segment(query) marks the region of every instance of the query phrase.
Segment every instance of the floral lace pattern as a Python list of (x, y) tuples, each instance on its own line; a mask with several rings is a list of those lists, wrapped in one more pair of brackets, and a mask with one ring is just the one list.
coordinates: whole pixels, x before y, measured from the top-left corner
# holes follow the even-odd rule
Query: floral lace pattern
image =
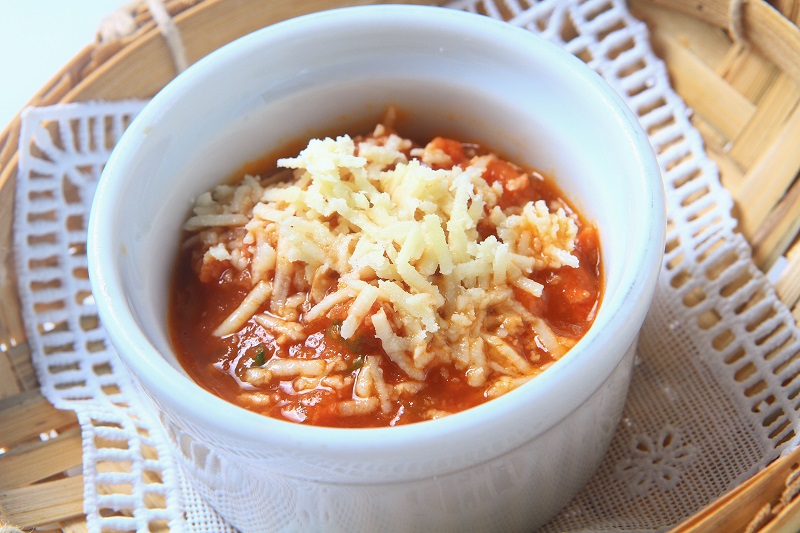
[(664, 491), (669, 491), (675, 488), (680, 483), (683, 471), (692, 465), (697, 453), (695, 446), (688, 442), (677, 428), (666, 426), (655, 438), (641, 433), (633, 437), (630, 442), (630, 457), (619, 461), (616, 465), (616, 473), (624, 480), (629, 491), (633, 495), (641, 495), (654, 488)]

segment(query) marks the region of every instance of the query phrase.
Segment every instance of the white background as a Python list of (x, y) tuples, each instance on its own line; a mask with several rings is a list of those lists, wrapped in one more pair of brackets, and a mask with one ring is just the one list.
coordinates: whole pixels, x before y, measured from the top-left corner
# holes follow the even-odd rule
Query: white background
[(117, 10), (127, 2), (121, 0), (0, 0), (0, 132), (5, 127), (30, 99), (58, 70), (65, 65), (85, 46), (94, 42), (97, 31), (103, 18)]

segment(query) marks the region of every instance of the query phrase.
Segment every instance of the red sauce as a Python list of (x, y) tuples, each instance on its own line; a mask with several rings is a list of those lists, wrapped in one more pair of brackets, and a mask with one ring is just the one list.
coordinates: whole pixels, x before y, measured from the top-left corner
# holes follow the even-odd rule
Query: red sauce
[[(368, 317), (350, 340), (343, 340), (338, 330), (347, 312), (347, 305), (342, 305), (327, 317), (305, 325), (306, 340), (282, 347), (267, 332), (252, 321), (239, 333), (218, 339), (212, 332), (240, 303), (250, 289), (246, 279), (236, 283), (223, 282), (231, 279), (230, 273), (214, 271), (199, 276), (192, 252), (185, 250), (180, 254), (170, 297), (169, 325), (173, 344), (181, 363), (192, 378), (208, 390), (231, 402), (265, 415), (324, 426), (365, 427), (396, 425), (426, 420), (431, 409), (448, 412), (461, 411), (487, 401), (484, 388), (468, 386), (464, 375), (451, 368), (436, 367), (428, 370), (424, 389), (417, 394), (399, 399), (388, 413), (379, 412), (366, 415), (341, 417), (334, 408), (336, 401), (352, 399), (352, 390), (322, 387), (298, 393), (291, 388), (291, 380), (277, 384), (264, 391), (278, 398), (278, 402), (263, 406), (241, 399), (252, 386), (241, 386), (241, 378), (246, 370), (276, 356), (315, 359), (337, 354), (347, 362), (349, 373), (355, 376), (367, 355), (380, 355), (384, 353)], [(580, 339), (592, 324), (602, 294), (600, 253), (597, 230), (578, 216), (578, 235), (573, 253), (579, 260), (580, 266), (537, 271), (531, 278), (544, 286), (542, 297), (536, 298), (516, 288), (516, 298), (536, 315), (543, 318), (557, 334), (575, 340)], [(542, 199), (550, 204), (556, 201), (574, 213), (565, 197), (554, 183), (537, 172), (527, 171), (497, 158), (488, 167), (484, 177), (490, 184), (497, 181), (505, 187), (501, 207), (522, 206), (527, 202)], [(450, 155), (455, 165), (464, 163), (477, 153), (485, 153), (480, 147), (438, 137), (431, 143)], [(405, 382), (408, 377), (385, 355), (381, 364), (386, 384)], [(537, 366), (545, 367), (555, 360), (541, 348)], [(523, 336), (510, 342), (516, 346), (531, 345)]]

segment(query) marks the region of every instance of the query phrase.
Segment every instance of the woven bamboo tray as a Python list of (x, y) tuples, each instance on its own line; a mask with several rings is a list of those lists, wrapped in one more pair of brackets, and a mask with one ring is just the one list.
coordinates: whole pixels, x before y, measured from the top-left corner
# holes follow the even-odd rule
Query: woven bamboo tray
[[(666, 62), (673, 86), (694, 111), (693, 122), (704, 138), (709, 155), (719, 165), (723, 184), (734, 196), (741, 231), (752, 245), (757, 265), (767, 273), (776, 263), (781, 267), (775, 283), (778, 293), (800, 323), (800, 71), (800, 0), (629, 0), (632, 13), (649, 24), (654, 51)], [(87, 531), (82, 509), (81, 434), (74, 414), (54, 409), (39, 392), (21, 319), (13, 262), (12, 237), (13, 204), (20, 126), (19, 116), (0, 134), (0, 453), (0, 531), (9, 524), (28, 530)], [(123, 37), (101, 39), (84, 49), (29, 101), (32, 106), (100, 99), (111, 100), (152, 96), (176, 75), (175, 57), (144, 2), (134, 10), (135, 25)], [(800, 462), (799, 448), (685, 521), (675, 531), (778, 532), (800, 531), (800, 486), (793, 481)], [(170, 0), (163, 3), (184, 44), (189, 64), (233, 39), (279, 20), (326, 8), (378, 2), (335, 0)]]

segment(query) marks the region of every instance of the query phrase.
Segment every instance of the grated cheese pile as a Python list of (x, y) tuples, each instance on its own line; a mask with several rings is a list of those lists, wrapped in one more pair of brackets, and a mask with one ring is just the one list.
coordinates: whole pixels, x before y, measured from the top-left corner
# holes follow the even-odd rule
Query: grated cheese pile
[[(385, 354), (370, 354), (360, 372), (370, 380), (363, 393), (375, 397), (365, 409), (385, 409), (393, 393), (374, 369), (383, 355), (395, 362), (408, 378), (405, 387), (419, 387), (429, 369), (446, 364), (462, 372), (471, 387), (486, 387), (488, 398), (506, 392), (536, 374), (534, 342), (558, 358), (568, 349), (548, 326), (515, 298), (515, 289), (539, 298), (543, 287), (530, 277), (538, 269), (579, 266), (573, 252), (577, 230), (575, 220), (560, 206), (549, 206), (542, 200), (503, 210), (498, 203), (505, 191), (502, 182), (487, 183), (483, 176), (494, 155), (475, 156), (464, 164), (454, 166), (450, 155), (432, 143), (423, 148), (413, 148), (411, 142), (379, 125), (371, 136), (355, 141), (348, 136), (312, 140), (297, 157), (278, 160), (278, 166), (293, 173), (294, 180), (265, 184), (249, 175), (237, 186), (222, 185), (199, 197), (184, 228), (196, 234), (191, 243), (202, 248), (202, 270), (220, 272), (225, 269), (248, 274), (250, 293), (214, 333), (219, 336), (232, 335), (253, 320), (282, 342), (303, 340), (303, 326), (328, 315), (336, 306), (347, 305), (347, 314), (341, 325), (341, 338), (350, 339), (365, 328), (378, 339)], [(298, 367), (286, 374), (319, 380), (331, 370), (322, 362), (305, 360), (293, 363), (286, 358), (265, 363), (269, 376), (252, 367), (246, 378), (258, 386), (285, 365)], [(532, 331), (526, 347), (511, 341), (524, 331)]]

